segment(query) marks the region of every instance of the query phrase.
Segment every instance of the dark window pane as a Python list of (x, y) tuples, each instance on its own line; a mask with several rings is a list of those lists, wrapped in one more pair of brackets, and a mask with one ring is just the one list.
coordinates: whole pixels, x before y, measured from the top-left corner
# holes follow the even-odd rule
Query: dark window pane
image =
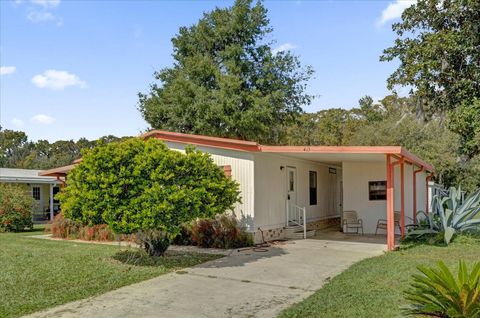
[(310, 171), (309, 174), (309, 199), (310, 205), (316, 205), (317, 203), (317, 172), (315, 171)]

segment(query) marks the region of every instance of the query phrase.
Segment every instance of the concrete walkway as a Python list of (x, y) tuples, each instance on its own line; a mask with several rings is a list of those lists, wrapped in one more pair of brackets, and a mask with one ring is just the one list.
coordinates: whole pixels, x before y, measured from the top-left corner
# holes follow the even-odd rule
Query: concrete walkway
[(118, 289), (96, 297), (70, 303), (45, 311), (34, 314), (28, 317), (163, 317), (274, 317), (283, 309), (305, 298), (320, 288), (329, 279), (338, 274), (353, 263), (365, 258), (383, 254), (384, 244), (361, 243), (311, 239), (288, 242), (270, 247), (265, 252), (248, 250), (233, 253), (229, 256), (184, 270)]

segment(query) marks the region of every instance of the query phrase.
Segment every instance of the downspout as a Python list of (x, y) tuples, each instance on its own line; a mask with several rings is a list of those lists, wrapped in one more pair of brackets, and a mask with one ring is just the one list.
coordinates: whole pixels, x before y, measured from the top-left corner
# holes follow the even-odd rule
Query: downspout
[(429, 213), (429, 199), (430, 201), (429, 194), (429, 182), (434, 175), (433, 173), (429, 173), (431, 174), (427, 175), (425, 180), (426, 180), (426, 213)]
[(416, 181), (416, 175), (420, 172), (424, 171), (424, 169), (422, 166), (420, 169), (416, 170), (413, 171), (413, 221), (415, 225), (417, 222), (417, 200)]

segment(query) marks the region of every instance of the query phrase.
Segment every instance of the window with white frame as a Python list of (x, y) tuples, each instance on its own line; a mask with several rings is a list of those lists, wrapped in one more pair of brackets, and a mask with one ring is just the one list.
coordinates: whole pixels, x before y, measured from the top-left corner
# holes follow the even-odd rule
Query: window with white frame
[(39, 201), (40, 199), (40, 187), (38, 186), (33, 186), (32, 189), (32, 196), (35, 200)]

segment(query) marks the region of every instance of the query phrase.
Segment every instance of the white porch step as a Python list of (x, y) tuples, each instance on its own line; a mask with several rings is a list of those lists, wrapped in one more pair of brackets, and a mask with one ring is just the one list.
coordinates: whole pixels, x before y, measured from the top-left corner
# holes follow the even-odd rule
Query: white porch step
[[(284, 232), (286, 240), (287, 239), (303, 239), (304, 237), (304, 232), (302, 227), (300, 226), (289, 226), (284, 228)], [(306, 232), (306, 236), (307, 238), (312, 237), (315, 235), (315, 230), (307, 230)]]

